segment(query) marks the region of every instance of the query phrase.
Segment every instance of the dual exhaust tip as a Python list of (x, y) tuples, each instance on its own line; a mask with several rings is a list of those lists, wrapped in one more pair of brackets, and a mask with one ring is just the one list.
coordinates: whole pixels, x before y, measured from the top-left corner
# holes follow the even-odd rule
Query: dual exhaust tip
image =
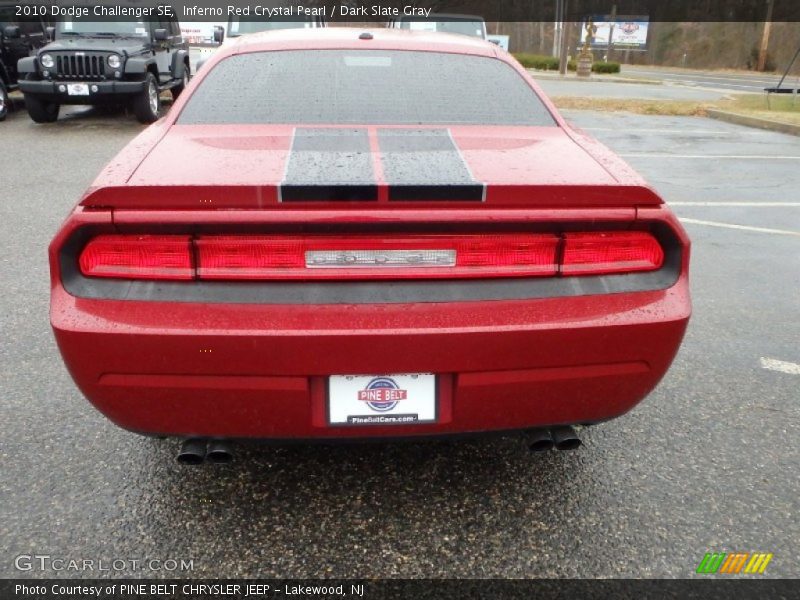
[(198, 465), (207, 460), (212, 463), (219, 464), (225, 464), (230, 463), (233, 459), (233, 454), (230, 446), (228, 442), (224, 440), (208, 440), (200, 438), (189, 438), (184, 441), (177, 456), (177, 460), (180, 464), (189, 465)]
[(538, 429), (531, 432), (529, 439), (529, 447), (531, 451), (538, 452), (550, 451), (554, 448), (558, 450), (575, 450), (579, 448), (582, 443), (575, 430), (572, 426), (562, 426), (549, 429)]

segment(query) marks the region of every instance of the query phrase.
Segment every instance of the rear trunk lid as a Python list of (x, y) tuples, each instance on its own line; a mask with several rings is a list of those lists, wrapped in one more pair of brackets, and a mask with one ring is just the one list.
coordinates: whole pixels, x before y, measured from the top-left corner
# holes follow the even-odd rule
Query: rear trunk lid
[(175, 125), (147, 153), (134, 146), (142, 155), (128, 161), (129, 169), (121, 178), (117, 162), (113, 176), (101, 176), (82, 202), (83, 206), (125, 209), (254, 209), (281, 208), (392, 209), (432, 207), (553, 208), (626, 207), (661, 204), (660, 198), (620, 159), (597, 143), (566, 128), (556, 127), (399, 126)]

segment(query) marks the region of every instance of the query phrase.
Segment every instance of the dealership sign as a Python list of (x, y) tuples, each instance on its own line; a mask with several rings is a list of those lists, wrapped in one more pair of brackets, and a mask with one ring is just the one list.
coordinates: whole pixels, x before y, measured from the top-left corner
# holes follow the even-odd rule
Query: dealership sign
[[(613, 20), (608, 16), (599, 16), (592, 21), (596, 29), (591, 42), (591, 48), (608, 48), (610, 36), (613, 47), (619, 49), (646, 50), (647, 46), (648, 29), (649, 23), (648, 17), (617, 17)], [(586, 29), (586, 23), (584, 23), (581, 32), (581, 44), (585, 43)]]

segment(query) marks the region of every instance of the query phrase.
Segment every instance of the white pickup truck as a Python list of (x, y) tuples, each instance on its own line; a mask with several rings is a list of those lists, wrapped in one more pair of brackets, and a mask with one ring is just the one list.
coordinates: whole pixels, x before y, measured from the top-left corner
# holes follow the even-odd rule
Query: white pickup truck
[(404, 29), (450, 33), (476, 37), (486, 40), (487, 36), (486, 24), (483, 18), (479, 16), (458, 14), (433, 13), (426, 17), (402, 17), (388, 22), (386, 27)]

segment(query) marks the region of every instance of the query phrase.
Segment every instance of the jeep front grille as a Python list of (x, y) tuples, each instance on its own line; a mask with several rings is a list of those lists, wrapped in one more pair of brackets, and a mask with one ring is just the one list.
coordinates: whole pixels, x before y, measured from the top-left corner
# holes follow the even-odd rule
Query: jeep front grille
[(81, 55), (71, 54), (56, 55), (56, 77), (65, 79), (96, 80), (105, 79), (105, 56), (98, 54), (83, 54)]

